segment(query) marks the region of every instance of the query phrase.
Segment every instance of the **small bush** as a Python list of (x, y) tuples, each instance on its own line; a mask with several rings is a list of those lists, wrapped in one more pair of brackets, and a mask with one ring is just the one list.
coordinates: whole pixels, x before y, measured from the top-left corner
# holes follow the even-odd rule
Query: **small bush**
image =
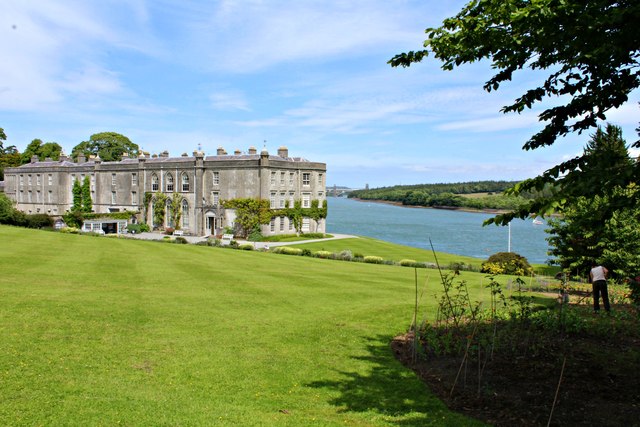
[(274, 248), (272, 252), (276, 253), (288, 255), (294, 255), (301, 256), (302, 254), (302, 249), (283, 246), (282, 246)]
[(331, 257), (332, 253), (328, 251), (320, 250), (321, 251), (317, 251), (312, 255), (318, 258), (320, 258), (327, 259)]
[(338, 254), (337, 259), (340, 259), (346, 261), (352, 261), (353, 259), (353, 255), (351, 251), (349, 250), (343, 250)]
[(412, 267), (416, 265), (418, 263), (414, 260), (410, 259), (403, 259), (399, 261), (399, 264), (402, 266), (407, 266)]
[(249, 251), (254, 250), (254, 246), (250, 243), (246, 243), (238, 246), (238, 249), (241, 250), (247, 250)]
[(175, 243), (180, 244), (187, 244), (188, 242), (186, 238), (179, 236), (177, 237), (175, 237)]
[(63, 233), (74, 234), (79, 234), (80, 231), (79, 228), (73, 227), (64, 227), (59, 230), (59, 232)]
[(310, 249), (304, 248), (302, 250), (302, 256), (313, 256), (312, 251)]
[(166, 229), (165, 227), (164, 234), (168, 235), (172, 235), (175, 230), (175, 229), (171, 227), (167, 227)]
[(361, 253), (356, 253), (358, 252), (354, 253), (354, 258), (364, 258), (364, 255)]
[(384, 259), (382, 257), (376, 256), (365, 256), (364, 258), (364, 262), (367, 263), (380, 264), (384, 263)]
[(528, 276), (532, 274), (533, 270), (526, 258), (518, 254), (511, 252), (500, 252), (490, 256), (488, 260), (482, 264), (481, 272), (495, 275), (496, 274), (505, 274), (523, 276)]

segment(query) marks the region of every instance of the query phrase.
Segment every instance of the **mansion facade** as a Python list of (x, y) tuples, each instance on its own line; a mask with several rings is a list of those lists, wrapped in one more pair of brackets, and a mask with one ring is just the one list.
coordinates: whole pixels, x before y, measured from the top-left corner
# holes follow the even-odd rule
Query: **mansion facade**
[[(127, 158), (114, 162), (103, 162), (99, 157), (87, 159), (80, 155), (75, 163), (62, 154), (59, 161), (32, 159), (31, 163), (14, 168), (5, 169), (4, 191), (8, 197), (16, 202), (16, 208), (28, 214), (43, 213), (59, 217), (72, 209), (73, 203), (72, 189), (75, 181), (89, 177), (93, 211), (99, 213), (132, 211), (140, 212), (135, 219), (157, 227), (175, 227), (195, 235), (217, 235), (226, 227), (234, 227), (235, 210), (221, 207), (221, 201), (242, 198), (269, 199), (271, 209), (280, 209), (299, 200), (303, 208), (311, 207), (315, 199), (322, 207), (326, 202), (326, 164), (289, 156), (287, 147), (280, 147), (276, 155), (270, 155), (265, 148), (259, 153), (251, 146), (246, 154), (237, 150), (229, 156), (223, 148), (218, 148), (216, 156), (206, 156), (202, 151), (194, 151), (192, 156), (170, 157), (167, 152), (152, 156), (142, 154), (137, 158)], [(171, 224), (168, 205), (164, 224), (153, 224), (153, 208), (144, 204), (159, 191), (169, 197), (168, 204), (177, 192), (182, 199), (180, 224)], [(262, 235), (287, 234), (296, 233), (292, 222), (288, 217), (276, 217), (261, 228)], [(325, 219), (302, 218), (302, 232), (325, 233)]]

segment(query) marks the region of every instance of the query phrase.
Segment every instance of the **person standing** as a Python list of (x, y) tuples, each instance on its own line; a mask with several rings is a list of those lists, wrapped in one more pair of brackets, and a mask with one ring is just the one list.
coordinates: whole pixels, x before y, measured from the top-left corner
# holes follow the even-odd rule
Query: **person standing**
[(590, 280), (592, 284), (594, 313), (598, 315), (600, 308), (599, 301), (600, 295), (602, 297), (604, 308), (606, 312), (610, 312), (610, 305), (608, 295), (607, 283), (608, 269), (601, 265), (594, 265), (590, 272)]

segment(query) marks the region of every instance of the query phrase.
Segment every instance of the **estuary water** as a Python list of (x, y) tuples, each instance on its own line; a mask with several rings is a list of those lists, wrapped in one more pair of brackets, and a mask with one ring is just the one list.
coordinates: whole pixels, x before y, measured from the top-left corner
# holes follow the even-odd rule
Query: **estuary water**
[(510, 227), (482, 226), (483, 221), (493, 216), (492, 214), (423, 208), (405, 207), (388, 204), (332, 197), (328, 201), (327, 233), (341, 233), (365, 236), (408, 246), (431, 250), (429, 238), (437, 251), (486, 259), (494, 253), (508, 251), (510, 241), (511, 251), (526, 257), (532, 263), (543, 263), (549, 258), (547, 254), (548, 248), (546, 224), (536, 225), (530, 220), (513, 220)]

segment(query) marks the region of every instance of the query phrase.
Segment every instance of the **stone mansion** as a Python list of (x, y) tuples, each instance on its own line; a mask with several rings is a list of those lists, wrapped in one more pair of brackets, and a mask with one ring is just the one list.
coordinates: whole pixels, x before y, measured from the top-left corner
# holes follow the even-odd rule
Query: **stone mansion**
[[(75, 181), (89, 177), (94, 212), (99, 213), (130, 211), (141, 211), (135, 220), (153, 223), (153, 208), (144, 209), (145, 194), (165, 193), (170, 199), (175, 192), (182, 196), (180, 224), (170, 224), (170, 215), (165, 215), (165, 224), (153, 224), (159, 227), (174, 226), (195, 235), (219, 234), (224, 227), (233, 226), (235, 215), (234, 209), (222, 209), (220, 201), (241, 198), (269, 199), (272, 209), (284, 208), (287, 201), (291, 207), (296, 200), (300, 200), (303, 208), (310, 207), (313, 200), (318, 200), (321, 207), (326, 203), (326, 164), (289, 156), (287, 147), (280, 147), (275, 155), (270, 155), (265, 148), (259, 153), (251, 146), (246, 154), (236, 150), (232, 156), (219, 147), (215, 156), (206, 156), (202, 151), (194, 151), (192, 156), (170, 157), (166, 151), (158, 155), (141, 154), (138, 158), (127, 158), (114, 162), (103, 162), (99, 157), (87, 159), (80, 155), (75, 163), (63, 154), (59, 161), (32, 159), (31, 163), (5, 170), (5, 194), (16, 203), (16, 208), (28, 214), (44, 213), (57, 217), (70, 210), (73, 204), (72, 188)], [(262, 226), (262, 235), (287, 234), (296, 233), (289, 217), (276, 217), (268, 224)], [(325, 233), (325, 219), (302, 218), (302, 232)], [(148, 218), (142, 218), (146, 210)]]

